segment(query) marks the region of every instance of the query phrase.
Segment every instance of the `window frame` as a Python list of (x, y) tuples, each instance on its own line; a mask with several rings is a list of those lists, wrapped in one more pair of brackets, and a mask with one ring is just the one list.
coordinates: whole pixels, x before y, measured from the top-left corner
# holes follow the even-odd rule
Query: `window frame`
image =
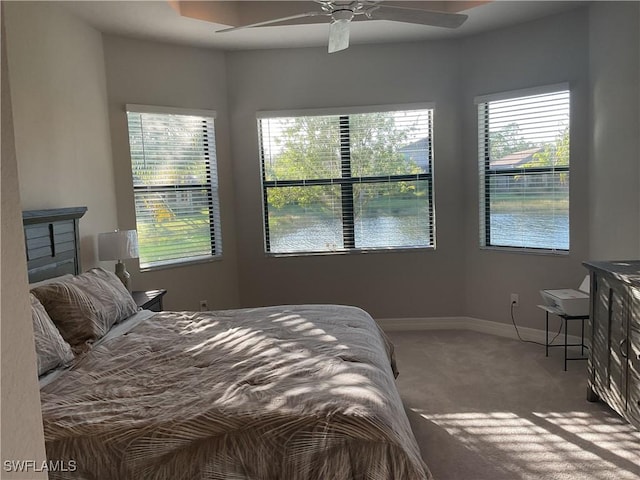
[[(217, 144), (215, 130), (216, 111), (211, 110), (132, 104), (125, 104), (125, 113), (127, 124), (127, 139), (130, 139), (129, 113), (202, 117), (204, 133), (203, 150), (203, 159), (207, 182), (201, 183), (191, 183), (187, 184), (169, 183), (161, 185), (137, 185), (133, 182), (132, 189), (134, 204), (134, 213), (136, 220), (136, 229), (138, 225), (138, 213), (135, 205), (138, 193), (156, 192), (161, 193), (172, 192), (178, 195), (186, 193), (204, 191), (206, 196), (208, 212), (209, 253), (205, 255), (187, 256), (166, 260), (156, 261), (144, 264), (140, 261), (140, 272), (151, 271), (221, 260), (223, 256), (220, 211), (220, 205), (217, 158)], [(131, 146), (129, 141), (129, 152), (131, 163), (131, 173), (133, 181), (133, 163)], [(138, 232), (139, 243), (142, 243), (140, 232)], [(214, 138), (209, 138), (212, 132)], [(193, 207), (193, 203), (188, 204)]]
[[(567, 249), (558, 248), (509, 245), (497, 245), (491, 244), (491, 178), (503, 175), (555, 174), (570, 173), (571, 157), (569, 152), (568, 165), (543, 167), (509, 168), (491, 170), (490, 165), (491, 159), (490, 155), (489, 126), (490, 118), (489, 111), (489, 103), (504, 100), (515, 100), (531, 96), (566, 92), (568, 96), (569, 117), (568, 128), (571, 136), (571, 89), (569, 83), (556, 84), (484, 95), (475, 98), (479, 144), (478, 148), (479, 174), (480, 249), (520, 253), (550, 255), (568, 255), (571, 249), (570, 228), (570, 218), (567, 228), (567, 233), (569, 240), (569, 245)], [(571, 184), (569, 180), (569, 200), (568, 215), (571, 215), (570, 187)], [(484, 120), (484, 125), (480, 121), (481, 116)], [(484, 107), (484, 112), (480, 113), (481, 107)]]
[[(434, 199), (434, 178), (433, 130), (435, 111), (435, 102), (423, 103), (333, 108), (325, 108), (279, 111), (260, 111), (256, 113), (258, 137), (258, 148), (260, 160), (260, 172), (262, 196), (263, 232), (263, 246), (265, 255), (272, 257), (340, 255), (428, 250), (436, 250), (436, 229)], [(351, 172), (349, 137), (349, 115), (409, 111), (430, 110), (428, 122), (430, 135), (428, 139), (429, 173), (399, 175), (385, 175), (352, 177)], [(430, 237), (431, 245), (388, 247), (355, 247), (355, 216), (353, 196), (353, 188), (355, 184), (378, 183), (384, 182), (388, 184), (403, 181), (427, 181), (429, 194), (428, 201)], [(334, 116), (338, 118), (340, 129), (341, 176), (333, 178), (286, 180), (266, 180), (265, 158), (264, 154), (261, 121), (273, 118), (305, 117), (308, 116)], [(302, 186), (330, 186), (339, 185), (341, 190), (343, 239), (344, 248), (333, 250), (281, 252), (270, 252), (268, 188)]]

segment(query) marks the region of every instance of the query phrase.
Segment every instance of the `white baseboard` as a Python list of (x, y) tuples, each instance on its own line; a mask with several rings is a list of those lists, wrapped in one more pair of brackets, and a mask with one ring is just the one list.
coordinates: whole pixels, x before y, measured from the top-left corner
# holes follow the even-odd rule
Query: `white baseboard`
[[(444, 317), (381, 319), (376, 319), (376, 321), (384, 331), (416, 331), (439, 330), (468, 330), (515, 339), (519, 339), (513, 325), (470, 317)], [(522, 339), (545, 343), (545, 331), (526, 327), (519, 326), (518, 330)], [(579, 343), (581, 338), (570, 334), (567, 343)], [(553, 331), (550, 326), (549, 337), (553, 338), (557, 332), (557, 323), (554, 323)], [(562, 332), (553, 344), (564, 342), (564, 328)], [(585, 344), (589, 344), (587, 336), (585, 331)]]

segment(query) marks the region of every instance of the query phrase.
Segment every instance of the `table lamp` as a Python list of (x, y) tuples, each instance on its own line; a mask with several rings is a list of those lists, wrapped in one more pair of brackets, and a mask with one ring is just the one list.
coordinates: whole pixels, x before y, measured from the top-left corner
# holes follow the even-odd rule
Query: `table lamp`
[(115, 230), (117, 231), (101, 233), (98, 236), (98, 252), (100, 261), (113, 260), (117, 260), (115, 272), (130, 293), (132, 289), (130, 277), (122, 260), (134, 258), (138, 258), (138, 239), (136, 230)]

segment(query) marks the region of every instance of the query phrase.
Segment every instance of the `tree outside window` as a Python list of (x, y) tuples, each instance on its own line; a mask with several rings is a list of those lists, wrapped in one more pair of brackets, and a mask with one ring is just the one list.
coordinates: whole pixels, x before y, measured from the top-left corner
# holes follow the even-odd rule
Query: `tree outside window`
[(309, 115), (263, 118), (259, 120), (263, 174), (263, 191), (265, 202), (265, 245), (268, 253), (286, 253), (346, 251), (364, 249), (434, 247), (432, 192), (432, 109), (365, 113), (338, 115)]

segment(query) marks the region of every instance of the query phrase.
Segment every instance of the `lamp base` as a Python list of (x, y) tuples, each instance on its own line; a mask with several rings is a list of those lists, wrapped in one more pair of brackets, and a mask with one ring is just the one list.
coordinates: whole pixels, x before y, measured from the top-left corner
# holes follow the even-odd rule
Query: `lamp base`
[(130, 293), (132, 291), (130, 275), (125, 266), (123, 262), (119, 261), (116, 265), (115, 273), (117, 277), (121, 280), (123, 284)]

